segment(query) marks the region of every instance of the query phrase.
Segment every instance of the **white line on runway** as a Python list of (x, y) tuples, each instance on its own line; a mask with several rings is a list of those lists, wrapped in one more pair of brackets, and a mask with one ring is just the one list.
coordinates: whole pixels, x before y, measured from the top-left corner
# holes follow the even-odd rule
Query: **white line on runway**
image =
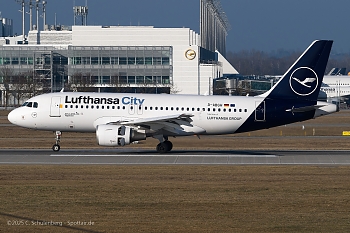
[(170, 155), (172, 154), (164, 155), (155, 154), (153, 155), (147, 155), (127, 154), (88, 154), (84, 155), (70, 154), (52, 154), (49, 156), (54, 157), (238, 157), (257, 158), (265, 158), (278, 157), (275, 155), (252, 155), (254, 154), (248, 155), (236, 155), (238, 154), (232, 155), (183, 155)]

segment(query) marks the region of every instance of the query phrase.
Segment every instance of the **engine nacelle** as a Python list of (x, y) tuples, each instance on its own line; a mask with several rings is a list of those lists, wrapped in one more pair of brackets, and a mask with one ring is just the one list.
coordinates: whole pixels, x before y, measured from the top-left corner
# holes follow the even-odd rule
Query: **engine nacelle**
[(129, 145), (130, 143), (134, 141), (145, 140), (146, 138), (146, 134), (141, 132), (139, 132), (128, 126), (118, 125), (98, 125), (96, 129), (96, 135), (98, 144), (102, 146), (122, 146)]

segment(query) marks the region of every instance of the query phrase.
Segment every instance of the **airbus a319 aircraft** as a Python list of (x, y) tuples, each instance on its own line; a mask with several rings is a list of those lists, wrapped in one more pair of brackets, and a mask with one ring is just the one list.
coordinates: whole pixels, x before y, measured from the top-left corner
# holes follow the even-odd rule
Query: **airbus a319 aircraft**
[(31, 98), (20, 107), (10, 112), (8, 116), (9, 121), (15, 125), (38, 130), (54, 131), (56, 135), (56, 142), (52, 148), (55, 152), (60, 150), (60, 144), (61, 132), (67, 131), (86, 132), (95, 132), (98, 144), (102, 146), (124, 146), (136, 141), (145, 140), (148, 136), (159, 140), (156, 150), (160, 153), (170, 152), (173, 146), (168, 137), (196, 135), (213, 135), (238, 133), (264, 129), (306, 120), (332, 113), (337, 111), (337, 105), (317, 101), (318, 96), (333, 41), (321, 40), (313, 42), (275, 85), (267, 92), (258, 96), (207, 96), (155, 94), (98, 93), (76, 92), (60, 92), (41, 95)]

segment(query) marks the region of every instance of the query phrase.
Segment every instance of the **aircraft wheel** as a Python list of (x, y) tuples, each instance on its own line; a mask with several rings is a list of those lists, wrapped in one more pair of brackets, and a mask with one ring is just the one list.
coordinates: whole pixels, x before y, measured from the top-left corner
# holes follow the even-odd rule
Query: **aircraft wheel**
[(169, 151), (168, 148), (168, 147), (167, 143), (162, 142), (164, 143), (159, 143), (156, 148), (157, 152), (160, 153), (165, 153)]
[(54, 144), (56, 145), (53, 145), (52, 150), (56, 152), (58, 152), (60, 150), (60, 146), (58, 144)]
[(166, 144), (168, 148), (167, 152), (168, 150), (168, 152), (172, 150), (173, 146), (172, 142), (167, 140), (168, 141), (164, 141), (164, 144)]

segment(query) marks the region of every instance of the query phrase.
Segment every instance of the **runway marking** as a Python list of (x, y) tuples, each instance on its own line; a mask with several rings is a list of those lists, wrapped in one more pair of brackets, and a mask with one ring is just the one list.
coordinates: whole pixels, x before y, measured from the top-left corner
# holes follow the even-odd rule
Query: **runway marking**
[(139, 158), (146, 157), (155, 157), (159, 158), (164, 157), (236, 157), (243, 158), (241, 157), (252, 158), (270, 158), (279, 157), (275, 155), (225, 155), (172, 155), (170, 154), (166, 155), (161, 154), (161, 155), (156, 154), (154, 155), (147, 155), (127, 154), (86, 154), (82, 155), (74, 154), (51, 154), (50, 157), (141, 157)]

